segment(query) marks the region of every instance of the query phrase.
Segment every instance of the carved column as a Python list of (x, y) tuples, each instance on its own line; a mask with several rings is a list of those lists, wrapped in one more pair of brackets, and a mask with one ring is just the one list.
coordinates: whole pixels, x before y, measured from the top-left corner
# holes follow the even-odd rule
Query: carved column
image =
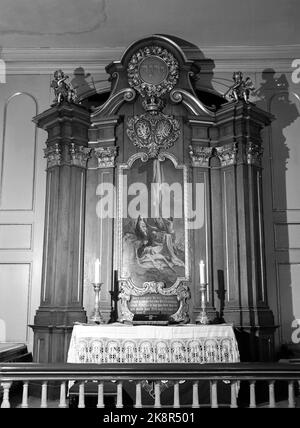
[(72, 328), (75, 321), (86, 322), (86, 314), (83, 308), (83, 260), (85, 209), (86, 164), (91, 150), (87, 147), (88, 143), (88, 129), (90, 122), (90, 116), (86, 109), (77, 105), (64, 102), (42, 113), (34, 118), (34, 122), (48, 133), (48, 138), (46, 142), (45, 156), (47, 160), (47, 173), (46, 206), (44, 241), (43, 268), (40, 306), (36, 313), (33, 326), (34, 334), (34, 361), (41, 362), (65, 362)]
[(226, 290), (224, 316), (226, 322), (233, 322), (238, 329), (238, 335), (245, 351), (245, 358), (253, 360), (267, 360), (272, 358), (273, 348), (273, 336), (275, 328), (272, 313), (268, 306), (265, 261), (261, 170), (262, 142), (260, 134), (262, 128), (270, 123), (272, 117), (255, 106), (242, 102), (226, 104), (216, 115), (217, 124), (220, 133), (219, 146), (216, 150), (221, 162), (222, 172), (223, 216), (224, 266), (225, 290)]

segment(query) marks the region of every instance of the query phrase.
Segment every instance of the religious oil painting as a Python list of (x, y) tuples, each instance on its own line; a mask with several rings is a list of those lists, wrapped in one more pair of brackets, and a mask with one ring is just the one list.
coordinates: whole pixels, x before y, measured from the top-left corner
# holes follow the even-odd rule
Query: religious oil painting
[(122, 177), (126, 179), (127, 193), (127, 201), (123, 198), (122, 205), (121, 234), (120, 232), (121, 246), (120, 260), (122, 278), (129, 278), (137, 286), (141, 286), (146, 282), (164, 282), (167, 288), (177, 282), (175, 281), (186, 279), (187, 275), (187, 267), (186, 252), (187, 239), (185, 223), (184, 167), (177, 167), (172, 159), (163, 156), (163, 160), (151, 159), (144, 162), (140, 159), (136, 159), (130, 169), (124, 169)]

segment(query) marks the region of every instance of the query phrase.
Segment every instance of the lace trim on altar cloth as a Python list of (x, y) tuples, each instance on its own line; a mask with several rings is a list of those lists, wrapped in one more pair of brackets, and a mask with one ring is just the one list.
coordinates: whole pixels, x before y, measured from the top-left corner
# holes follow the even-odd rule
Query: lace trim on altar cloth
[(82, 338), (74, 343), (77, 363), (82, 363), (173, 363), (227, 363), (239, 361), (239, 353), (235, 338), (214, 337), (214, 338), (176, 340), (135, 339), (117, 339), (103, 338), (99, 339), (93, 338)]

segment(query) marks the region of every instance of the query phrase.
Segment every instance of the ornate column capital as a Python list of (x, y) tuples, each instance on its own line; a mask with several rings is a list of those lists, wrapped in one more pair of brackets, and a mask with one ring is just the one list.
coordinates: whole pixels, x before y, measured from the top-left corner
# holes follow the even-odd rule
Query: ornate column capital
[(90, 157), (92, 149), (82, 146), (77, 145), (73, 143), (71, 143), (69, 148), (70, 158), (70, 165), (72, 165), (77, 166), (82, 168), (86, 168), (87, 162)]
[(261, 168), (262, 166), (262, 162), (263, 148), (260, 144), (251, 141), (247, 144), (246, 151), (247, 165), (252, 165)]
[(209, 160), (212, 154), (212, 148), (210, 147), (197, 147), (197, 148), (190, 145), (189, 148), (189, 153), (193, 168), (194, 167), (206, 167), (206, 169), (209, 165)]
[(110, 146), (106, 147), (99, 147), (94, 149), (94, 153), (98, 161), (98, 168), (114, 168), (118, 152), (118, 147), (116, 146)]
[(60, 143), (56, 143), (48, 146), (44, 151), (45, 156), (44, 156), (47, 160), (47, 169), (57, 166), (67, 165), (71, 166), (75, 166), (83, 168), (86, 168), (87, 162), (90, 156), (91, 151), (92, 150), (84, 146), (78, 145), (74, 143), (66, 144), (66, 148), (64, 151), (64, 144)]
[(223, 146), (217, 147), (197, 147), (189, 146), (189, 153), (192, 163), (192, 167), (204, 167), (209, 168), (209, 161), (211, 157), (215, 155), (219, 158), (221, 166), (222, 167), (233, 165), (237, 164), (237, 158), (238, 148), (236, 143), (231, 143)]
[(215, 150), (216, 153), (219, 158), (221, 163), (221, 167), (229, 166), (231, 165), (235, 165), (237, 162), (237, 156), (238, 148), (236, 143), (231, 143), (220, 147), (216, 147)]
[(52, 168), (50, 167), (60, 166), (62, 163), (62, 152), (60, 144), (56, 143), (55, 144), (44, 149), (44, 156), (47, 160), (47, 169)]

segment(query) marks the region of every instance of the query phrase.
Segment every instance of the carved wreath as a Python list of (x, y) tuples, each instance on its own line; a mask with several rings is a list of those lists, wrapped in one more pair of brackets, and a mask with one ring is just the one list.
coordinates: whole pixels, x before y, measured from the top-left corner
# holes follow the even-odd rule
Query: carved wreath
[[(160, 97), (173, 89), (176, 84), (179, 77), (179, 67), (178, 62), (172, 54), (166, 49), (160, 46), (155, 45), (153, 46), (148, 46), (138, 50), (132, 57), (129, 62), (127, 70), (128, 74), (128, 79), (129, 85), (135, 89), (144, 97), (149, 97), (153, 96)], [(164, 61), (167, 66), (168, 71), (166, 76), (158, 85), (145, 82), (140, 75), (140, 66), (144, 59), (152, 56), (153, 57), (157, 57)]]

